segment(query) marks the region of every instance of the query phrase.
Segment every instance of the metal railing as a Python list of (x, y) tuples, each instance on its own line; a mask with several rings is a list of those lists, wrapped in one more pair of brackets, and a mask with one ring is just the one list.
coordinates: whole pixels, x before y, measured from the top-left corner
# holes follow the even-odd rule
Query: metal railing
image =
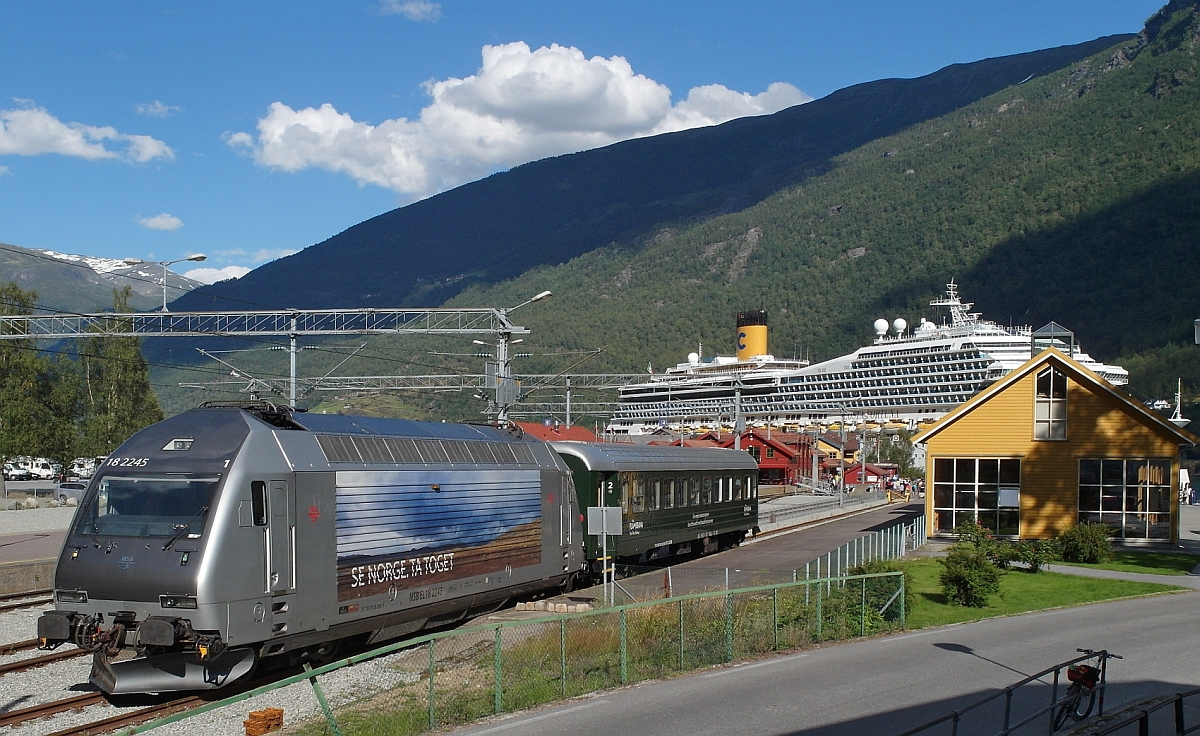
[(684, 595), (580, 613), (484, 625), (418, 637), (312, 669), (264, 687), (137, 727), (137, 733), (187, 720), (181, 732), (223, 732), (245, 717), (246, 708), (284, 707), (292, 732), (317, 733), (369, 732), (395, 734), (418, 733), (617, 686), (784, 650), (905, 628), (906, 604), (903, 572), (887, 572)]
[(1200, 731), (1200, 720), (1189, 727), (1185, 724), (1185, 699), (1200, 696), (1200, 688), (1178, 693), (1156, 704), (1137, 709), (1105, 725), (1099, 730), (1090, 731), (1091, 736), (1104, 736), (1115, 733), (1130, 726), (1137, 725), (1139, 736), (1149, 736), (1151, 723), (1150, 715), (1170, 706), (1174, 717), (1174, 729), (1171, 733), (1180, 736)]
[[(925, 544), (925, 516), (921, 515), (910, 522), (899, 524), (864, 535), (810, 561), (800, 568), (779, 570), (721, 567), (703, 567), (691, 564), (673, 566), (615, 565), (616, 577), (620, 582), (614, 605), (677, 595), (728, 590), (748, 587), (808, 581), (817, 578), (835, 578), (849, 575), (851, 570), (876, 560), (902, 559), (909, 552)], [(578, 597), (602, 599), (600, 588), (579, 591)]]
[[(1099, 659), (1101, 672), (1098, 683), (1094, 686), (1094, 695), (1098, 700), (1098, 715), (1103, 716), (1107, 681), (1107, 660), (1113, 656), (1105, 650), (1093, 652), (1088, 650), (1083, 655), (1055, 665), (1005, 688), (1001, 691), (978, 700), (964, 708), (956, 710), (916, 728), (904, 732), (901, 736), (914, 736), (928, 731), (944, 724), (950, 724), (950, 736), (957, 736), (965, 716), (1003, 698), (1002, 728), (992, 732), (997, 736), (1007, 736), (1045, 716), (1047, 721), (1047, 733), (1053, 735), (1058, 729), (1055, 724), (1056, 708), (1072, 707), (1079, 696), (1069, 693), (1060, 697), (1060, 673), (1072, 666), (1095, 658)], [(1045, 685), (1043, 678), (1051, 676), (1049, 703), (1014, 722), (1012, 713), (1014, 697), (1022, 687), (1035, 683)], [(968, 731), (972, 734), (981, 734), (980, 725), (973, 723)], [(1082, 697), (1093, 697), (1088, 693), (1083, 693)]]

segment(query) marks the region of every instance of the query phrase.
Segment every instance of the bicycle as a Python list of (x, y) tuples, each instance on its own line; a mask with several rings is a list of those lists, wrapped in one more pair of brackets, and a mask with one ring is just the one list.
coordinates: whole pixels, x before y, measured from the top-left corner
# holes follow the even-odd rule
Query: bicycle
[(1103, 651), (1098, 652), (1088, 649), (1076, 649), (1088, 657), (1096, 657), (1096, 666), (1083, 663), (1070, 666), (1067, 670), (1067, 677), (1071, 683), (1054, 714), (1053, 728), (1056, 732), (1063, 727), (1069, 718), (1077, 722), (1090, 716), (1097, 694), (1096, 686), (1103, 678), (1106, 658), (1120, 659), (1123, 657)]

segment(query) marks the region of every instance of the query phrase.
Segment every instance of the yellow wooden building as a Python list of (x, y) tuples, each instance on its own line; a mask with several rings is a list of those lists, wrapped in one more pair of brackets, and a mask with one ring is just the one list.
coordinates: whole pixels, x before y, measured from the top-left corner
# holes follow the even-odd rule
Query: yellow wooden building
[(913, 438), (926, 448), (926, 513), (929, 535), (944, 535), (970, 517), (1000, 536), (1030, 539), (1051, 538), (1080, 521), (1102, 522), (1113, 527), (1115, 540), (1130, 543), (1177, 542), (1179, 506), (1178, 489), (1180, 446), (1196, 444), (1199, 438), (1172, 423), (1057, 350), (1049, 348), (982, 391)]

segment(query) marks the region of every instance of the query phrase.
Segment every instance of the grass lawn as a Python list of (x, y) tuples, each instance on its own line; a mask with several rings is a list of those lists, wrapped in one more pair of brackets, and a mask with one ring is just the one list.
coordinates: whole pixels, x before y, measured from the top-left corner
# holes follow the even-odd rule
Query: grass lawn
[(1096, 564), (1090, 563), (1056, 563), (1076, 566), (1127, 572), (1167, 575), (1187, 575), (1200, 561), (1195, 555), (1188, 554), (1122, 550), (1116, 551), (1113, 562)]
[(989, 606), (982, 608), (969, 608), (947, 603), (938, 580), (942, 567), (935, 558), (919, 558), (907, 563), (913, 590), (907, 599), (912, 602), (906, 621), (909, 628), (921, 628), (1005, 615), (1153, 593), (1186, 589), (1160, 584), (1090, 578), (1046, 572), (1032, 573), (1012, 569), (1002, 577), (1000, 594), (992, 597)]

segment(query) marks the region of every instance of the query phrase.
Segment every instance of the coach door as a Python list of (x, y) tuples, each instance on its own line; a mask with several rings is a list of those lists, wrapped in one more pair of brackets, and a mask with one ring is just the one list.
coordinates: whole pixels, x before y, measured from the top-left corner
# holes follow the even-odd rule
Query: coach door
[(269, 522), (267, 534), (267, 553), (268, 589), (272, 592), (286, 592), (294, 587), (294, 563), (295, 509), (294, 494), (287, 481), (269, 481)]

